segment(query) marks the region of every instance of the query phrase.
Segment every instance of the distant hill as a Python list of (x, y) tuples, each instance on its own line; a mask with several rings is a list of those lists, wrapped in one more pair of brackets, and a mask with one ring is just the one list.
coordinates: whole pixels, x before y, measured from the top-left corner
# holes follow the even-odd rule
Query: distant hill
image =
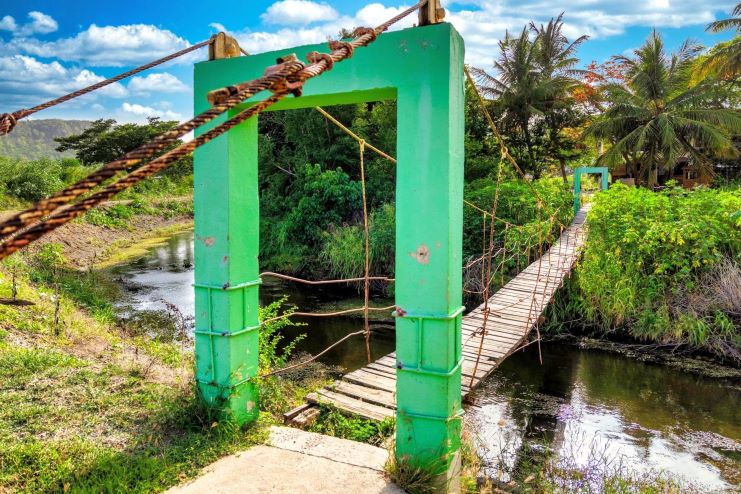
[(54, 141), (55, 137), (67, 136), (80, 133), (90, 125), (91, 121), (77, 120), (45, 119), (39, 120), (21, 120), (11, 133), (0, 137), (0, 156), (13, 158), (34, 159), (45, 157), (56, 158), (73, 156), (73, 152), (60, 153), (54, 150), (58, 144)]

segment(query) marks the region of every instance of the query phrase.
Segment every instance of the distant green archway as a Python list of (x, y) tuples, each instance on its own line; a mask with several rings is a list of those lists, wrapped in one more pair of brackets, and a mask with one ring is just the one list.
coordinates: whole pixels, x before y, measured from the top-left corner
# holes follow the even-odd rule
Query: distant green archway
[(600, 186), (601, 190), (606, 190), (608, 187), (608, 167), (581, 167), (574, 170), (574, 214), (577, 214), (581, 206), (580, 193), (581, 195), (581, 176), (584, 174), (601, 174), (601, 181)]

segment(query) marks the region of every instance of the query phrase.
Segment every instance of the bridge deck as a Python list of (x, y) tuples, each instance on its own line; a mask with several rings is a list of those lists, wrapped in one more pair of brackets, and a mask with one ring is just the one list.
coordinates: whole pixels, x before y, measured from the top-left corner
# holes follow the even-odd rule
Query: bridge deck
[[(588, 205), (581, 209), (571, 224), (547, 253), (526, 268), (491, 297), (488, 304), (489, 314), (484, 332), (484, 304), (469, 312), (462, 320), (462, 352), (464, 360), (462, 370), (462, 393), (464, 397), (499, 366), (503, 360), (523, 345), (531, 329), (535, 327), (544, 310), (574, 266), (584, 239), (584, 227)], [(395, 354), (391, 353), (359, 369), (347, 374), (331, 386), (307, 395), (307, 401), (312, 404), (330, 404), (347, 413), (377, 420), (395, 416), (396, 403), (396, 383)], [(472, 377), (480, 345), (481, 356), (473, 381)], [(289, 422), (301, 411), (297, 409), (293, 414), (287, 414), (286, 418)], [(482, 332), (484, 339), (481, 345)]]

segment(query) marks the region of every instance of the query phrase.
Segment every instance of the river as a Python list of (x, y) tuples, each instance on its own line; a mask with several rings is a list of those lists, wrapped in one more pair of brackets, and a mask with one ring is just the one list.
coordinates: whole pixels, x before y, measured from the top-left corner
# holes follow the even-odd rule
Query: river
[[(543, 344), (540, 364), (537, 348), (533, 346), (508, 358), (474, 395), (466, 410), (466, 422), (478, 439), (488, 473), (495, 477), (517, 462), (531, 461), (544, 444), (550, 445), (564, 465), (590, 472), (609, 462), (638, 472), (663, 471), (668, 476), (691, 482), (711, 491), (735, 491), (741, 483), (741, 388), (722, 380), (701, 377), (664, 366), (642, 362), (619, 355), (558, 344)], [(172, 237), (163, 245), (152, 248), (147, 256), (112, 269), (127, 290), (126, 312), (164, 309), (162, 299), (174, 304), (187, 316), (194, 311), (193, 276), (193, 234), (186, 232)], [(329, 310), (341, 306), (363, 305), (356, 291), (318, 288), (267, 280), (261, 288), (261, 303), (266, 304), (283, 297), (303, 310)], [(362, 320), (356, 317), (302, 319), (306, 326), (290, 329), (289, 335), (307, 334), (297, 350), (315, 353), (347, 334), (362, 329)], [(359, 339), (351, 339), (323, 356), (323, 363), (340, 366), (349, 371), (362, 366), (365, 360), (364, 347)], [(374, 358), (387, 354), (395, 347), (391, 320), (375, 322), (372, 343)]]

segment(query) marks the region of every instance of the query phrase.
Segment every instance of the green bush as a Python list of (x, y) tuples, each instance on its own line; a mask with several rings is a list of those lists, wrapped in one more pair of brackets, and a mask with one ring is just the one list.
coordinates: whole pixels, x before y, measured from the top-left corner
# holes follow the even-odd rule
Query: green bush
[(81, 177), (85, 172), (84, 168), (74, 159), (62, 159), (58, 160), (42, 159), (28, 161), (16, 159), (0, 158), (0, 182), (3, 194), (25, 201), (37, 201), (62, 188), (69, 183)]
[(690, 308), (690, 301), (698, 297), (705, 289), (703, 282), (713, 268), (723, 262), (731, 262), (731, 270), (741, 258), (741, 190), (718, 190), (699, 188), (691, 191), (675, 188), (656, 193), (649, 190), (616, 184), (608, 191), (596, 196), (589, 218), (589, 233), (583, 259), (578, 269), (578, 280), (588, 318), (598, 320), (607, 328), (626, 327), (634, 337), (655, 341), (687, 343), (696, 346), (708, 346), (721, 331), (738, 344), (738, 330), (728, 333), (732, 327), (727, 316), (714, 310), (707, 313)]
[[(517, 252), (522, 259), (517, 257), (510, 263), (513, 265), (533, 254), (537, 247), (536, 240), (541, 240), (545, 244), (553, 240), (560, 231), (558, 221), (567, 226), (573, 215), (573, 197), (571, 192), (559, 178), (544, 178), (533, 181), (533, 186), (547, 207), (538, 212), (537, 201), (528, 184), (521, 180), (509, 180), (501, 182), (496, 213), (496, 217), (517, 226), (507, 232), (508, 252)], [(467, 205), (464, 208), (464, 221), (463, 252), (464, 258), (481, 255), (482, 247), (482, 213)], [(494, 179), (487, 178), (473, 181), (465, 186), (464, 199), (490, 213), (496, 194), (496, 183)], [(495, 244), (504, 242), (504, 230), (502, 222), (495, 225)], [(550, 221), (548, 210), (554, 214), (557, 221)]]

